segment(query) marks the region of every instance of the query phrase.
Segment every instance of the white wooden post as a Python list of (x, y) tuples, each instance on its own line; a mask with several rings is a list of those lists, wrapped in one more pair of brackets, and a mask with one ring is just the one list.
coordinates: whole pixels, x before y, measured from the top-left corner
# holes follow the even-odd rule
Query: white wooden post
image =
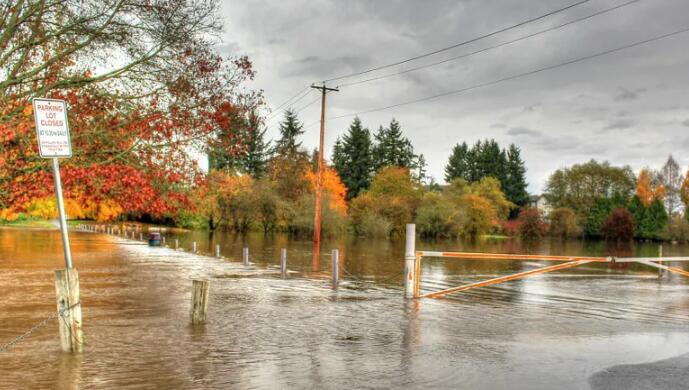
[(405, 254), (405, 276), (404, 274), (405, 281), (404, 285), (405, 289), (405, 298), (414, 298), (414, 287), (416, 275), (415, 274), (415, 263), (416, 259), (415, 250), (415, 224), (407, 224), (406, 227)]

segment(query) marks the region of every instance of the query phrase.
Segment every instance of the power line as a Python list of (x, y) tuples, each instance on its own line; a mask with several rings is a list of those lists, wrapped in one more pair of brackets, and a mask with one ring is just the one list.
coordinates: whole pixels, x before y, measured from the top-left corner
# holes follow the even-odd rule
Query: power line
[(632, 0), (616, 6), (601, 10), (592, 14), (582, 17), (530, 34), (511, 40), (492, 46), (436, 62), (411, 68), (401, 71), (387, 74), (362, 80), (341, 84), (340, 87), (345, 87), (358, 85), (403, 74), (438, 65), (464, 58), (505, 46), (524, 40), (549, 32), (580, 22), (584, 21), (603, 14), (640, 2), (642, 0)]
[(332, 120), (385, 110), (430, 100), (442, 97), (465, 92), (477, 89), (528, 76), (588, 60), (642, 45), (657, 41), (688, 32), (689, 28), (679, 30), (619, 47), (567, 61), (526, 72), (483, 83), (422, 98), (373, 109), (327, 118)]
[(521, 22), (471, 39), (443, 48), (392, 63), (371, 68), (364, 70), (324, 80), (323, 83), (357, 76), (365, 74), (386, 68), (399, 65), (422, 58), (446, 51), (475, 42), (479, 40), (499, 34), (548, 17), (567, 10), (590, 1), (591, 0), (582, 0), (561, 8), (551, 11), (547, 13)]
[(294, 95), (288, 99), (286, 100), (273, 110), (273, 112), (268, 115), (266, 119), (268, 119), (268, 117), (272, 116), (276, 113), (283, 107), (289, 103), (295, 98), (305, 92), (307, 92), (305, 94), (298, 99), (291, 104), (293, 104), (297, 102), (307, 95), (312, 92), (310, 86), (306, 86)]
[(320, 100), (320, 96), (306, 104), (299, 108), (295, 110), (296, 115), (297, 114), (309, 107)]
[(293, 112), (298, 113), (298, 112), (312, 104), (315, 101), (312, 101), (306, 105), (298, 109), (294, 110), (293, 105), (300, 101), (307, 96), (313, 91), (309, 90), (308, 92), (304, 94), (300, 97), (289, 104), (289, 107), (286, 107), (278, 111), (277, 110), (270, 113), (266, 118), (266, 123), (273, 122), (281, 117), (278, 114), (286, 111), (291, 108)]

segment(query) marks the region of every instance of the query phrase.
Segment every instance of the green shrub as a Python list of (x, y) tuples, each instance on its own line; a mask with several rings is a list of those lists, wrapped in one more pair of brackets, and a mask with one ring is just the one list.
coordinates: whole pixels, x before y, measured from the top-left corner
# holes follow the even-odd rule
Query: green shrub
[(454, 217), (457, 212), (456, 207), (448, 200), (436, 193), (427, 193), (422, 200), (420, 206), (418, 207), (415, 221), (417, 230), (421, 236), (435, 238), (442, 237), (451, 238), (459, 235), (459, 228)]
[(578, 218), (574, 210), (567, 208), (556, 208), (549, 215), (549, 234), (554, 237), (565, 238), (576, 237), (581, 234), (582, 230), (578, 222)]

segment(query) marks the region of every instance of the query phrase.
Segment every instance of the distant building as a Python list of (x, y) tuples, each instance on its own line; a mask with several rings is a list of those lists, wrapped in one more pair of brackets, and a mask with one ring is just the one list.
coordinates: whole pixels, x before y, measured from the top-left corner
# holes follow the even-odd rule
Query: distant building
[(531, 197), (530, 206), (536, 208), (544, 215), (548, 216), (553, 209), (548, 202), (543, 194), (539, 195), (535, 195)]

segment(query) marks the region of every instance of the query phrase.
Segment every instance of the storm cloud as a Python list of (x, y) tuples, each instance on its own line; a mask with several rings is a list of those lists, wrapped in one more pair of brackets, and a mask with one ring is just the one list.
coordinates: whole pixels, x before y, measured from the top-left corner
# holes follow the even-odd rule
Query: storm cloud
[[(521, 147), (527, 166), (531, 192), (540, 192), (549, 174), (556, 168), (594, 158), (639, 169), (646, 166), (659, 167), (671, 152), (685, 169), (689, 163), (685, 134), (689, 125), (689, 108), (685, 103), (689, 79), (688, 33), (511, 80), (516, 76), (688, 27), (689, 3), (683, 0), (643, 1), (511, 44), (455, 60), (450, 59), (493, 46), (621, 4), (622, 0), (596, 0), (504, 33), (403, 65), (333, 82), (328, 86), (343, 85), (340, 91), (328, 95), (326, 117), (345, 117), (328, 120), (326, 130), (326, 158), (336, 138), (345, 132), (355, 112), (371, 131), (395, 117), (418, 151), (426, 155), (430, 174), (442, 182), (443, 168), (454, 144), (464, 141), (472, 145), (477, 139), (494, 138), (504, 146), (513, 142)], [(272, 109), (311, 83), (405, 59), (442, 48), (509, 26), (573, 3), (566, 0), (527, 2), (521, 0), (483, 1), (479, 0), (381, 1), (247, 1), (231, 0), (223, 2), (225, 30), (221, 44), (225, 55), (249, 55), (258, 74), (251, 87), (263, 90)], [(301, 111), (298, 116), (307, 125), (303, 144), (312, 149), (318, 142), (319, 105), (314, 103)], [(373, 78), (445, 59), (446, 63), (348, 87), (343, 84)], [(466, 91), (393, 108), (367, 112), (379, 108), (458, 90)], [(279, 114), (268, 120), (268, 138), (276, 138)], [(315, 90), (295, 104), (296, 109), (318, 99)]]

